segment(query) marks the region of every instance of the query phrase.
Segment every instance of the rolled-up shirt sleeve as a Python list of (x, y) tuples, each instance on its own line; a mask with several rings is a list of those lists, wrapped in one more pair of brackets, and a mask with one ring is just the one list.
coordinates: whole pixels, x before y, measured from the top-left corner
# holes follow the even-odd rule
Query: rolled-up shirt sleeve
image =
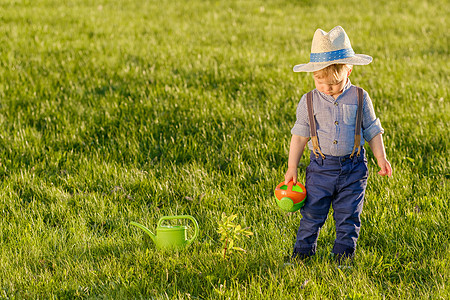
[(380, 119), (376, 117), (371, 99), (366, 91), (364, 94), (363, 117), (362, 123), (363, 137), (366, 141), (370, 141), (377, 135), (385, 132), (381, 125)]
[(291, 134), (300, 136), (305, 137), (310, 137), (310, 132), (308, 115), (306, 101), (306, 97), (307, 96), (303, 95), (297, 107), (296, 116), (296, 121), (292, 129), (291, 130)]

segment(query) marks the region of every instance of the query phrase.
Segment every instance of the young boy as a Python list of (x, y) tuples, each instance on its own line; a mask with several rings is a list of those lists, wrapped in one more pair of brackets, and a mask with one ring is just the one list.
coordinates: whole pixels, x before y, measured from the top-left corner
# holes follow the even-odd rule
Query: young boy
[(297, 182), (297, 167), (307, 142), (311, 152), (309, 165), (306, 170), (306, 180), (307, 200), (301, 211), (302, 216), (292, 257), (301, 259), (315, 254), (319, 231), (326, 220), (331, 204), (333, 208), (336, 227), (336, 238), (332, 252), (338, 260), (353, 257), (360, 229), (360, 215), (362, 210), (368, 175), (367, 162), (363, 146), (366, 139), (381, 169), (377, 174), (391, 176), (392, 172), (390, 164), (387, 160), (382, 138), (383, 129), (379, 120), (375, 115), (371, 100), (366, 91), (351, 84), (349, 79), (353, 65), (367, 65), (373, 60), (370, 56), (354, 53), (347, 35), (342, 27), (338, 26), (327, 33), (318, 28), (313, 38), (309, 63), (294, 66), (294, 72), (313, 72), (316, 89), (304, 95), (299, 102), (297, 110), (297, 119), (291, 131), (292, 135), (289, 154), (288, 169), (285, 175), (285, 183), (292, 181)]

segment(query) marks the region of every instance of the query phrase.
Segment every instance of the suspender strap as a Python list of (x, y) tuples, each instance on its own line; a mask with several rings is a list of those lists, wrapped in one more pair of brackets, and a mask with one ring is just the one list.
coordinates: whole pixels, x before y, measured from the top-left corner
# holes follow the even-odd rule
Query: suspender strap
[(313, 105), (312, 92), (308, 92), (307, 95), (307, 107), (309, 119), (310, 131), (311, 139), (313, 147), (313, 152), (318, 159), (320, 153), (320, 155), (321, 155), (324, 160), (325, 158), (324, 154), (321, 151), (319, 145), (317, 135), (316, 124), (313, 111)]
[(350, 156), (352, 158), (356, 150), (357, 149), (358, 149), (357, 154), (358, 158), (360, 156), (361, 146), (360, 147), (361, 139), (361, 131), (362, 123), (363, 103), (363, 92), (362, 88), (357, 87), (357, 91), (358, 99), (357, 98), (358, 103), (356, 120), (355, 129), (354, 147)]

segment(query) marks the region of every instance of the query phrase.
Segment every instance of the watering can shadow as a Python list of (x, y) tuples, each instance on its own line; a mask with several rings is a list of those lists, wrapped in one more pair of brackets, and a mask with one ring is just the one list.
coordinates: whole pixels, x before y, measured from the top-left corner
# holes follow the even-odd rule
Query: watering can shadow
[[(157, 225), (156, 231), (156, 235), (151, 232), (148, 228), (141, 224), (134, 222), (129, 223), (141, 229), (148, 234), (155, 243), (155, 244), (158, 249), (180, 249), (184, 248), (193, 242), (197, 238), (199, 231), (198, 223), (195, 218), (189, 215), (182, 215), (178, 216), (165, 216), (160, 218)], [(191, 221), (194, 225), (194, 233), (191, 239), (187, 239), (187, 227), (182, 225), (172, 226), (174, 225), (166, 226), (161, 225), (164, 220), (172, 220), (175, 219), (187, 219)]]

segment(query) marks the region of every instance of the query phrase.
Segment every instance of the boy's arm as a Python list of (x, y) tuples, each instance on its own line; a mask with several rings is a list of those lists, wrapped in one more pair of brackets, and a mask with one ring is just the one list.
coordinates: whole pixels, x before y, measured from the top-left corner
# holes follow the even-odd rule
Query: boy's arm
[(386, 155), (382, 137), (382, 134), (380, 133), (373, 138), (368, 142), (371, 149), (376, 159), (378, 164), (381, 169), (378, 173), (379, 175), (383, 176), (387, 175), (389, 178), (392, 174), (392, 170), (391, 166), (389, 162), (386, 158)]
[(296, 135), (292, 135), (290, 146), (288, 165), (288, 169), (285, 175), (285, 184), (292, 180), (296, 185), (297, 181), (297, 172), (298, 164), (303, 153), (305, 147), (310, 137), (304, 137)]

